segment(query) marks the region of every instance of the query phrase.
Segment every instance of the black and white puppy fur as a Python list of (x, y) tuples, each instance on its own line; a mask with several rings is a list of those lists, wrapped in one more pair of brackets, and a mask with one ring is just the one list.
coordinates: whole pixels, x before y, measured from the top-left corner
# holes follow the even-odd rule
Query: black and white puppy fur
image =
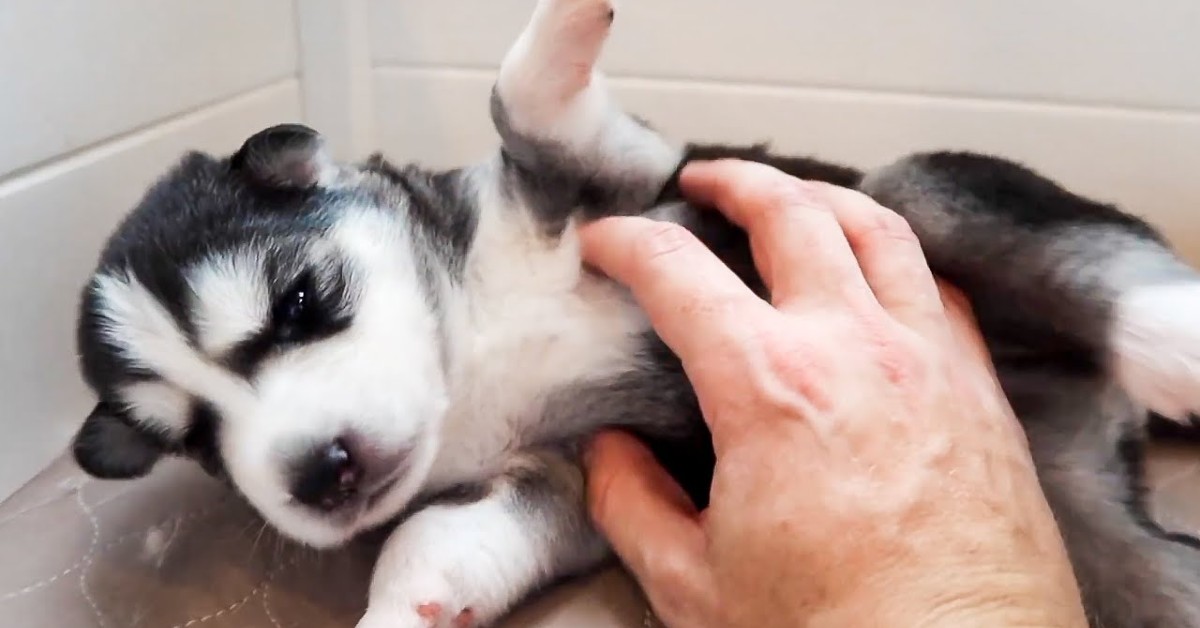
[(163, 455), (187, 455), (227, 481), (282, 533), (313, 546), (332, 547), (399, 518), (379, 558), (361, 628), (490, 624), (534, 591), (557, 579), (589, 571), (611, 556), (586, 517), (577, 445), (601, 426), (623, 426), (644, 436), (698, 502), (704, 503), (713, 458), (696, 400), (679, 366), (624, 289), (582, 268), (574, 227), (600, 215), (645, 214), (688, 227), (763, 295), (743, 234), (715, 213), (681, 202), (674, 181), (681, 165), (696, 158), (739, 157), (768, 163), (797, 176), (857, 188), (900, 213), (916, 233), (934, 270), (966, 291), (976, 310), (1007, 392), (1027, 432), (1041, 479), (1067, 544), (1093, 626), (1200, 626), (1200, 556), (1195, 539), (1166, 532), (1150, 519), (1142, 502), (1138, 461), (1148, 414), (1184, 419), (1200, 407), (1200, 278), (1142, 220), (1075, 194), (1015, 163), (971, 153), (921, 153), (869, 173), (808, 159), (776, 156), (761, 147), (675, 146), (616, 106), (594, 66), (615, 14), (608, 0), (542, 0), (501, 66), (492, 97), (492, 115), (503, 145), (484, 163), (443, 172), (391, 165), (378, 156), (358, 165), (333, 163), (315, 130), (287, 124), (258, 132), (230, 157), (189, 154), (156, 184), (112, 236), (83, 295), (78, 338), (84, 375), (100, 399), (78, 434), (73, 451), (82, 468), (101, 478), (144, 476)]

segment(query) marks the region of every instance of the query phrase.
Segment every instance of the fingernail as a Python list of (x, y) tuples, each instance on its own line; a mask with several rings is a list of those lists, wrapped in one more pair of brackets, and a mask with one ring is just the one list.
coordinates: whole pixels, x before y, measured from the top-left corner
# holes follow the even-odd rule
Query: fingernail
[(827, 185), (823, 182), (793, 177), (792, 180), (793, 188), (800, 200), (804, 201), (806, 205), (819, 208), (826, 208), (830, 207), (830, 200), (827, 194)]

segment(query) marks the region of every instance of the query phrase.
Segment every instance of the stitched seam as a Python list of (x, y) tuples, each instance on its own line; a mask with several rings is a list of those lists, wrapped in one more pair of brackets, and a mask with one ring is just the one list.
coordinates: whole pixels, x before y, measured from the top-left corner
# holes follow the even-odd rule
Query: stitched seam
[(0, 602), (7, 601), (27, 594), (47, 586), (68, 575), (75, 571), (81, 565), (82, 561), (76, 563), (57, 574), (45, 579), (29, 585), (21, 589), (9, 592), (0, 597)]
[(87, 585), (88, 569), (92, 563), (99, 544), (100, 532), (100, 524), (91, 508), (84, 500), (82, 486), (76, 492), (76, 501), (80, 508), (88, 519), (92, 527), (92, 537), (91, 542), (80, 569), (79, 580), (80, 591), (92, 610), (98, 625), (102, 628), (106, 625), (104, 616)]
[(272, 610), (269, 598), (270, 590), (269, 585), (263, 588), (261, 597), (261, 601), (264, 612), (271, 624), (275, 628), (283, 628), (279, 621), (275, 616)]
[[(75, 478), (79, 483), (60, 494), (48, 498), (36, 503), (25, 506), (12, 513), (0, 517), (0, 526), (5, 525), (22, 517), (27, 514), (58, 502), (73, 496), (77, 491), (90, 482), (90, 478)], [(68, 480), (64, 479), (64, 483)]]
[[(59, 486), (74, 479), (73, 485), (63, 493), (23, 507), (12, 513), (0, 516), (0, 526), (4, 526), (22, 518), (32, 512), (54, 504), (71, 497), (79, 490), (91, 483), (91, 479), (86, 477), (65, 478)], [(96, 502), (93, 507), (100, 507), (131, 492), (135, 487), (131, 485)]]
[[(174, 521), (178, 527), (184, 522), (204, 515), (216, 509), (216, 505), (192, 511), (153, 523), (144, 528), (131, 531), (116, 538), (97, 548), (96, 554), (105, 552), (112, 548), (125, 542), (134, 537), (145, 533), (154, 527)], [(61, 572), (48, 578), (31, 584), (17, 590), (0, 595), (0, 603), (28, 594), (52, 584), (58, 580), (74, 572), (84, 565), (85, 559), (82, 558)]]
[(261, 592), (266, 585), (265, 581), (253, 589), (244, 597), (225, 608), (201, 617), (192, 619), (182, 624), (177, 624), (171, 628), (185, 628), (214, 619), (234, 611), (243, 606)]
[(292, 558), (271, 571), (261, 582), (242, 598), (224, 608), (200, 617), (188, 620), (183, 623), (172, 626), (172, 628), (186, 628), (215, 619), (238, 609), (246, 604), (255, 597), (263, 593), (272, 581), (285, 570), (298, 562), (300, 556), (293, 556)]
[(128, 482), (126, 487), (97, 501), (93, 506), (95, 510), (114, 501), (132, 492), (140, 486), (133, 482)]
[[(0, 517), (0, 528), (24, 517), (32, 512), (52, 505), (70, 497), (90, 483), (90, 479), (85, 478), (64, 493), (24, 507), (12, 513)], [(130, 486), (99, 500), (92, 507), (99, 508), (131, 492), (136, 487)]]

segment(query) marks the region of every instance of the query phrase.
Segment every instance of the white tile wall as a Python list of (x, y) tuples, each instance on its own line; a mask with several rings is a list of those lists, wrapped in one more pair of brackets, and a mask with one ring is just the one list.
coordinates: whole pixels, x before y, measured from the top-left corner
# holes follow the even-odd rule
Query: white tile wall
[[(302, 119), (326, 132), (339, 156), (352, 157), (380, 148), (396, 158), (448, 165), (476, 159), (495, 145), (486, 102), (495, 67), (526, 18), (534, 0), (7, 0), (0, 2), (0, 310), (0, 494), (5, 495), (60, 450), (92, 401), (80, 383), (74, 361), (73, 330), (77, 293), (104, 237), (150, 181), (187, 147), (226, 152), (255, 130), (280, 121)], [(1193, 261), (1200, 257), (1200, 68), (1200, 4), (1193, 0), (1159, 0), (1147, 5), (1111, 0), (968, 2), (949, 0), (802, 2), (787, 0), (629, 0), (619, 3), (616, 30), (603, 63), (623, 101), (676, 140), (771, 141), (782, 149), (871, 167), (914, 149), (971, 148), (1019, 158), (1084, 192), (1122, 203), (1161, 226)]]
[[(606, 58), (606, 67), (614, 73), (647, 77), (689, 77), (703, 80), (872, 89), (923, 93), (1032, 98), (1172, 108), (1200, 108), (1200, 55), (1195, 42), (1200, 23), (1200, 4), (1192, 0), (1158, 0), (1144, 8), (1122, 0), (1021, 0), (964, 2), (960, 0), (840, 0), (836, 2), (777, 0), (629, 0), (618, 3), (617, 23)], [(535, 0), (372, 0), (370, 25), (373, 56), (379, 65), (495, 66), (526, 19)]]
[(202, 0), (3, 0), (0, 4), (0, 75), (4, 89), (0, 108), (0, 175), (37, 164), (185, 111), (196, 110), (242, 92), (297, 73), (296, 32), (291, 0)]
[[(1159, 225), (1194, 260), (1200, 261), (1200, 177), (1193, 176), (1200, 157), (1200, 4), (1194, 0), (1160, 0), (1144, 6), (1117, 0), (1013, 0), (1006, 2), (963, 2), (959, 0), (800, 2), (792, 0), (643, 0), (618, 3), (616, 26), (602, 63), (626, 105), (677, 140), (771, 141), (780, 148), (870, 167), (914, 150), (967, 147), (1020, 159), (1083, 192), (1120, 203)], [(372, 0), (369, 5), (377, 135), (390, 154), (449, 164), (479, 155), (495, 141), (487, 115), (487, 91), (496, 65), (522, 25), (535, 0)]]
[(146, 188), (185, 148), (231, 151), (249, 134), (274, 122), (301, 118), (296, 20), (290, 0), (102, 0), (2, 0), (0, 8), (0, 338), (0, 499), (60, 452), (94, 401), (82, 384), (75, 363), (74, 326), (78, 293), (106, 235)]

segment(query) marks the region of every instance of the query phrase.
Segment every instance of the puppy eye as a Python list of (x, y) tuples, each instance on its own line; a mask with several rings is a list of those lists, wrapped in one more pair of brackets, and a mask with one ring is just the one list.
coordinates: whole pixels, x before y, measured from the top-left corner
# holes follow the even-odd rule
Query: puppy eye
[(272, 327), (276, 338), (283, 342), (293, 342), (301, 339), (313, 330), (318, 322), (316, 296), (311, 275), (306, 273), (296, 280), (280, 297), (272, 307)]
[(304, 314), (307, 306), (308, 290), (302, 287), (294, 290), (285, 295), (280, 304), (280, 309), (275, 318), (277, 324), (292, 325), (296, 324), (300, 321)]

